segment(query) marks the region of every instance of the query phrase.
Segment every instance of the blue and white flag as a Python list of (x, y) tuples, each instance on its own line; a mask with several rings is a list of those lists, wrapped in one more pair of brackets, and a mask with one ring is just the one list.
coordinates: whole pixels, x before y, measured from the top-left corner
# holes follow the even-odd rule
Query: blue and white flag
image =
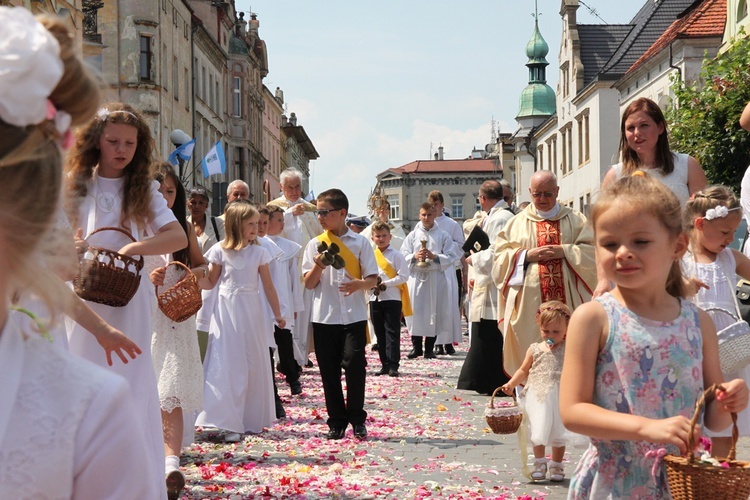
[(201, 166), (204, 177), (226, 173), (226, 160), (221, 141), (218, 141), (208, 152), (201, 162)]
[(191, 139), (191, 140), (181, 145), (174, 150), (170, 155), (168, 159), (169, 163), (175, 166), (179, 164), (179, 159), (185, 161), (189, 161), (192, 156), (195, 145), (196, 139)]

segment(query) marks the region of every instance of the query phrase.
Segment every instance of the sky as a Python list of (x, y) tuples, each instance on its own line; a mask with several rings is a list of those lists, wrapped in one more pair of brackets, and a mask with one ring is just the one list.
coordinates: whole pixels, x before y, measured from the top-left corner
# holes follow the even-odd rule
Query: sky
[[(493, 119), (498, 132), (515, 132), (520, 93), (528, 83), (525, 49), (534, 29), (534, 0), (390, 0), (368, 1), (336, 0), (236, 0), (237, 11), (256, 12), (260, 23), (259, 34), (267, 46), (269, 72), (263, 82), (273, 93), (278, 86), (283, 90), (287, 116), (294, 112), (321, 157), (310, 163), (310, 186), (315, 194), (337, 186), (349, 196), (351, 214), (367, 214), (367, 202), (378, 173), (415, 161), (431, 159), (439, 146), (443, 146), (445, 159), (467, 158), (475, 147), (481, 149), (490, 142)], [(577, 21), (582, 24), (627, 24), (645, 1), (581, 0)], [(547, 83), (555, 90), (557, 82), (557, 58), (563, 24), (559, 12), (562, 0), (538, 0), (540, 31), (550, 47)], [(584, 3), (599, 15), (592, 15)]]

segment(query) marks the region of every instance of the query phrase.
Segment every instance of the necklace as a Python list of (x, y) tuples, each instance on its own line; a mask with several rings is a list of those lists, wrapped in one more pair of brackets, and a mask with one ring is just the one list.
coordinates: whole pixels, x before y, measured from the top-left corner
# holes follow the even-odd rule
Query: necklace
[(116, 199), (116, 195), (112, 193), (104, 191), (100, 183), (99, 178), (98, 171), (96, 177), (96, 182), (98, 190), (97, 198), (97, 206), (105, 213), (111, 213), (114, 207)]

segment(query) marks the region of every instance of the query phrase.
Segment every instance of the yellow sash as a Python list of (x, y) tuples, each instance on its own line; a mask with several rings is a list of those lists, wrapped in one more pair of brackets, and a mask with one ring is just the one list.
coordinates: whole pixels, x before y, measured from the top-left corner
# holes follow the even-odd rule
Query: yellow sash
[[(393, 266), (388, 262), (379, 248), (375, 248), (375, 257), (378, 265), (388, 277), (390, 279), (394, 278), (397, 274), (397, 272)], [(405, 317), (413, 315), (407, 286), (406, 282), (396, 286), (400, 292), (402, 304), (402, 313)]]
[(362, 279), (361, 270), (358, 258), (345, 246), (339, 237), (327, 230), (321, 234), (317, 236), (317, 239), (327, 243), (330, 248), (331, 243), (335, 243), (340, 248), (339, 255), (345, 260), (345, 270), (355, 279)]

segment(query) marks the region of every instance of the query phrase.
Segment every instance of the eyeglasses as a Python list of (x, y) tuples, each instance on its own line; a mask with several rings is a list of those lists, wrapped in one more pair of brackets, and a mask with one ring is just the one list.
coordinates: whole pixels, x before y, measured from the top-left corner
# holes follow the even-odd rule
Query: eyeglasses
[(190, 196), (195, 195), (206, 196), (207, 198), (207, 192), (205, 188), (195, 188), (191, 189)]
[(537, 199), (543, 197), (548, 198), (552, 198), (556, 197), (554, 192), (532, 192), (531, 194), (532, 198), (533, 198)]
[(323, 218), (327, 217), (330, 212), (336, 212), (334, 211), (344, 210), (342, 209), (323, 209), (321, 210), (316, 210), (315, 213), (318, 216)]

